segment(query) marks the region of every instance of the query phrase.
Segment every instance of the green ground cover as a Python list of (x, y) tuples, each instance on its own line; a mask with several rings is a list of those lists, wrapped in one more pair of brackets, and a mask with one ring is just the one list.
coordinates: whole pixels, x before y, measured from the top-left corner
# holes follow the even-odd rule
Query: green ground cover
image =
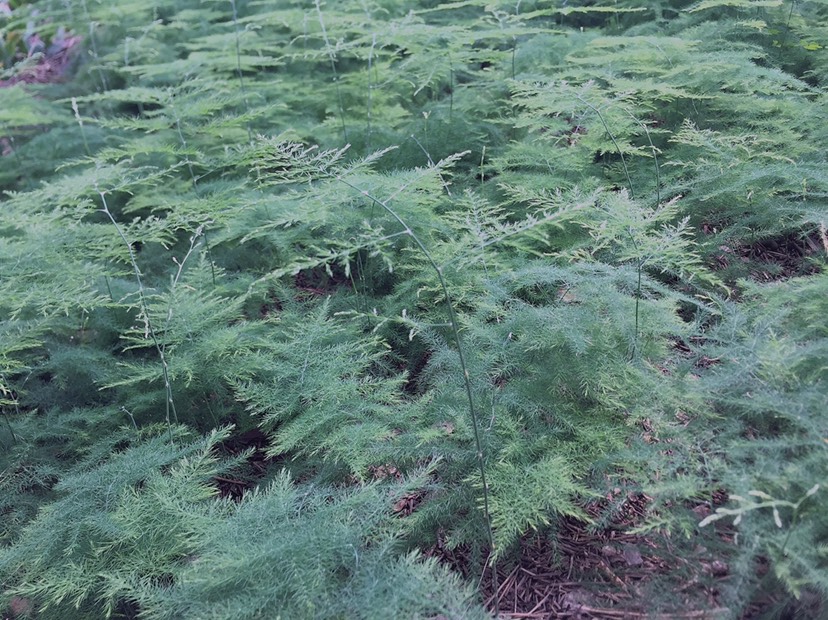
[(269, 2), (234, 0), (42, 0), (0, 3), (0, 606), (11, 618), (488, 618), (825, 618), (828, 597), (828, 230), (828, 7), (824, 1), (710, 0), (687, 2), (288, 0)]

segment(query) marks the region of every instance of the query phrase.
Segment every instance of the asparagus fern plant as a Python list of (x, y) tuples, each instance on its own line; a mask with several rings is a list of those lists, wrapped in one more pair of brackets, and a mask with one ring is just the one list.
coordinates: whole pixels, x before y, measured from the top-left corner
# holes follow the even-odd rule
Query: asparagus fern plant
[[(648, 513), (637, 529), (717, 549), (735, 577), (719, 587), (719, 602), (735, 619), (765, 592), (780, 607), (816, 619), (825, 607), (825, 400), (826, 113), (826, 9), (821, 2), (497, 2), (290, 1), (271, 5), (252, 2), (0, 1), (0, 35), (5, 46), (31, 16), (33, 28), (61, 25), (83, 38), (84, 60), (60, 81), (0, 83), (0, 443), (0, 605), (43, 618), (476, 617), (495, 611), (473, 587), (516, 559), (522, 539), (555, 531), (564, 519), (594, 529), (606, 525), (611, 489), (622, 487), (648, 496)], [(437, 543), (471, 557), (467, 580), (423, 553)], [(222, 485), (248, 471), (247, 492), (231, 496)], [(687, 603), (665, 595), (644, 611), (675, 610)], [(233, 451), (227, 446), (252, 432), (263, 445)], [(254, 448), (265, 464), (250, 471)]]

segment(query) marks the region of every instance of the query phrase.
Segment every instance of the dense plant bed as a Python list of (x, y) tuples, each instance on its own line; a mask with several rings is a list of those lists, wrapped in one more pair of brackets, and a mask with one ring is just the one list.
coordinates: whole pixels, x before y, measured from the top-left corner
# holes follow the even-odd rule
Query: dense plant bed
[(0, 84), (0, 608), (12, 618), (540, 618), (823, 618), (828, 611), (828, 420), (828, 201), (827, 11), (823, 3), (735, 0), (692, 3), (361, 0), (213, 1), (38, 0), (0, 3), (3, 68)]

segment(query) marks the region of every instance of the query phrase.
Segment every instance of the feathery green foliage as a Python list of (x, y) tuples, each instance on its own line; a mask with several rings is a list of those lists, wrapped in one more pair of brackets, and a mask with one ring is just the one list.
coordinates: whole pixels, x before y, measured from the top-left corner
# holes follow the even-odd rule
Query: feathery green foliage
[[(514, 560), (525, 537), (553, 533), (563, 520), (598, 530), (612, 518), (614, 488), (649, 497), (648, 512), (635, 531), (715, 550), (731, 569), (715, 601), (735, 619), (763, 594), (779, 612), (817, 619), (827, 603), (826, 546), (826, 298), (828, 16), (824, 2), (705, 0), (695, 3), (377, 0), (252, 2), (0, 1), (0, 101), (0, 607), (22, 600), (44, 618), (487, 617), (473, 581)], [(77, 65), (58, 81), (30, 77), (51, 57), (22, 54), (26, 27), (52, 42), (60, 27), (83, 38)], [(422, 553), (436, 544), (466, 552), (470, 581)], [(643, 612), (687, 610), (666, 587)]]

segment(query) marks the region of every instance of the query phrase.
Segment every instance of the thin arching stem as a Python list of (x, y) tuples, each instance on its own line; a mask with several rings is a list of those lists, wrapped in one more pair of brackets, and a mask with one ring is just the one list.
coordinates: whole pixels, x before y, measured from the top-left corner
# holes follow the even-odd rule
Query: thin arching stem
[[(411, 134), (410, 137), (417, 145), (423, 152), (426, 155), (429, 166), (434, 167), (435, 165), (433, 160), (430, 154), (426, 148), (422, 145), (415, 135)], [(440, 173), (438, 171), (438, 176), (439, 176), (444, 189), (449, 197), (452, 196), (449, 185)]]
[(597, 114), (620, 157), (622, 165), (627, 181), (630, 194), (630, 197), (634, 199), (634, 193), (631, 179), (623, 152), (615, 138), (602, 114), (599, 109), (591, 104), (578, 94), (577, 99)]
[(791, 45), (790, 41), (792, 32), (790, 26), (792, 19), (793, 15), (797, 2), (796, 0), (791, 0), (791, 5), (785, 25), (783, 44), (786, 46), (790, 46)]
[[(597, 114), (621, 159), (623, 168), (626, 178), (631, 199), (635, 199), (633, 187), (626, 161), (619, 145), (600, 110), (578, 95), (578, 99), (585, 105)], [(637, 286), (635, 300), (635, 331), (633, 345), (633, 358), (637, 356), (638, 352), (639, 327), (640, 315), (640, 301), (642, 285), (642, 272), (645, 259), (639, 256), (637, 263)], [(637, 243), (631, 231), (627, 231), (630, 237), (637, 254), (639, 252)]]
[[(163, 333), (167, 333), (173, 314), (173, 299), (172, 295), (181, 277), (185, 264), (192, 254), (197, 246), (196, 240), (203, 232), (203, 226), (199, 226), (195, 233), (190, 238), (190, 245), (188, 250), (183, 259), (179, 262), (175, 257), (173, 260), (178, 268), (171, 285), (170, 297), (168, 305), (166, 318), (163, 330)], [(166, 354), (166, 342), (161, 345), (162, 352)]]
[(85, 149), (87, 155), (91, 157), (91, 151), (88, 143), (82, 118), (80, 115), (79, 109), (76, 98), (72, 96), (71, 101), (72, 109), (79, 126), (82, 139)]
[[(640, 302), (642, 290), (642, 273), (646, 258), (639, 255), (637, 263), (637, 286), (635, 300), (635, 330), (633, 356), (634, 358), (638, 353), (638, 349), (640, 314)], [(661, 183), (660, 174), (660, 169), (657, 152), (646, 124), (635, 117), (629, 110), (625, 110), (632, 119), (643, 128), (653, 155), (656, 177), (656, 209), (658, 209), (661, 203), (660, 188)], [(627, 232), (637, 253), (639, 253), (639, 247), (631, 230)]]
[[(235, 0), (229, 0), (232, 8), (232, 16), (234, 25), (237, 69), (237, 73), (241, 92), (244, 100), (246, 111), (249, 115), (250, 109), (246, 87), (245, 85), (241, 63), (241, 50), (240, 33), (238, 19), (237, 5)], [(248, 139), (252, 142), (253, 137), (251, 127), (248, 119), (247, 126)]]
[[(479, 422), (474, 403), (470, 377), (463, 350), (459, 327), (451, 296), (442, 269), (436, 262), (430, 252), (421, 240), (401, 217), (388, 204), (353, 184), (339, 174), (323, 171), (329, 176), (358, 192), (374, 204), (382, 208), (403, 227), (404, 234), (410, 237), (434, 270), (437, 276), (446, 301), (446, 306), (454, 342), (457, 349), (473, 430), (476, 452), (476, 458), (482, 483), (484, 518), (486, 522), (488, 540), (490, 548), (490, 558), (494, 558), (495, 545), (489, 503), (489, 490), (487, 481), (485, 457)], [(492, 561), (491, 571), (494, 591), (498, 591), (496, 563)], [(496, 615), (498, 602), (495, 595), (494, 600)]]
[(377, 41), (376, 33), (373, 34), (371, 49), (370, 47), (368, 58), (368, 67), (367, 74), (368, 80), (367, 103), (367, 126), (366, 147), (369, 152), (371, 148), (372, 128), (372, 118), (373, 90), (374, 86), (372, 82), (373, 56)]
[(120, 238), (127, 248), (130, 261), (138, 287), (138, 294), (142, 312), (146, 321), (147, 331), (160, 358), (162, 368), (166, 394), (165, 404), (166, 412), (166, 421), (170, 435), (172, 441), (171, 416), (177, 425), (178, 420), (173, 397), (172, 389), (165, 352), (158, 339), (152, 323), (140, 272), (132, 246), (111, 212), (105, 197), (106, 193), (98, 188), (96, 182), (95, 189), (99, 196), (102, 204), (102, 210), (107, 216), (115, 228)]
[(449, 92), (450, 101), (449, 118), (450, 123), (453, 119), (454, 95), (455, 83), (455, 73), (453, 65), (452, 59), (450, 51), (448, 55), (449, 63), (450, 77)]
[(640, 303), (642, 288), (642, 274), (644, 265), (646, 261), (645, 257), (640, 256), (639, 247), (631, 229), (627, 233), (631, 241), (636, 252), (639, 256), (637, 263), (637, 285), (635, 297), (635, 330), (631, 360), (638, 356), (639, 350), (638, 344), (640, 327)]
[[(100, 60), (97, 43), (95, 35), (95, 28), (97, 27), (97, 23), (93, 22), (87, 6), (86, 0), (82, 0), (81, 3), (85, 18), (89, 23), (89, 31), (91, 44), (93, 55), (96, 61), (100, 63)], [(102, 67), (98, 66), (98, 71), (103, 89), (103, 91), (108, 91), (108, 82)]]
[(633, 121), (640, 125), (644, 131), (653, 155), (656, 178), (656, 208), (661, 204), (660, 189), (661, 184), (660, 173), (660, 167), (658, 159), (658, 149), (655, 147), (648, 129), (647, 125), (634, 116), (629, 110), (625, 110), (629, 116), (633, 119)]
[(328, 36), (321, 8), (320, 0), (316, 0), (315, 5), (322, 33), (333, 74), (333, 78), (337, 94), (340, 117), (344, 140), (348, 141), (347, 127), (345, 121), (343, 96), (342, 95), (338, 73), (336, 67), (336, 56)]
[[(187, 141), (183, 133), (181, 120), (176, 109), (172, 94), (170, 94), (169, 99), (170, 108), (173, 114), (180, 143), (184, 149), (186, 160), (185, 160), (189, 173), (194, 192), (197, 198), (201, 199), (201, 194), (196, 175), (195, 174), (193, 164), (187, 153), (188, 147)], [(205, 247), (209, 260), (211, 273), (212, 283), (215, 288), (216, 284), (215, 268), (206, 227), (202, 226), (205, 242)], [(250, 137), (250, 130), (248, 126), (248, 133)]]

